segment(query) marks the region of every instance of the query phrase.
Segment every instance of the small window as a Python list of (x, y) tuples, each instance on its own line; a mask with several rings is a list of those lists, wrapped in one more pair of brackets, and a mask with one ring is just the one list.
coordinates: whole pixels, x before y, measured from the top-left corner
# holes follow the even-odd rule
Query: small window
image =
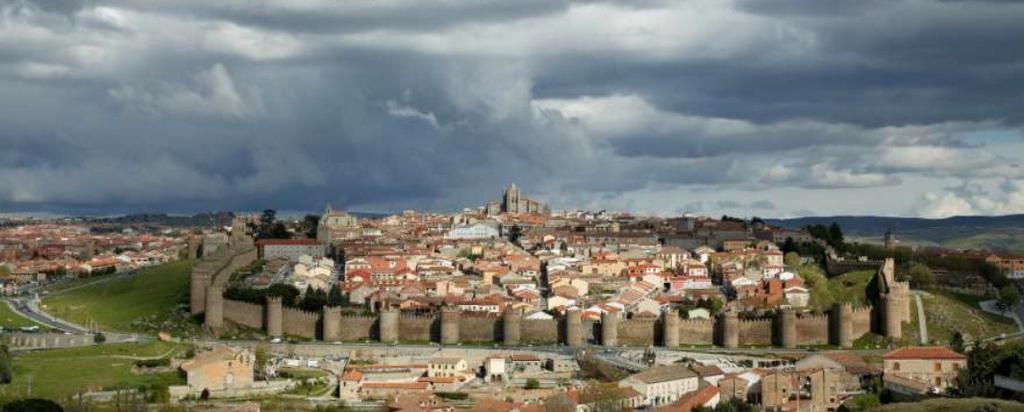
[(934, 365), (934, 371), (939, 372), (943, 371), (942, 370), (942, 364), (939, 362), (935, 362)]
[(893, 370), (900, 370), (900, 363), (898, 362), (894, 362), (893, 366)]
[(958, 363), (954, 363), (953, 366), (953, 370), (955, 371), (959, 371), (960, 369), (960, 364)]

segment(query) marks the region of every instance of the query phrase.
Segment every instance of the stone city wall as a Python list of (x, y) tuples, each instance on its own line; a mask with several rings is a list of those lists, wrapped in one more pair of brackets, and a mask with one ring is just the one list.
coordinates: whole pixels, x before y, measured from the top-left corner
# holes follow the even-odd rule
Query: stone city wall
[(798, 345), (824, 345), (829, 343), (829, 316), (825, 314), (814, 314), (806, 313), (797, 316), (796, 322), (797, 342)]
[(298, 309), (285, 307), (282, 312), (283, 316), (282, 321), (283, 330), (286, 335), (296, 336), (313, 339), (317, 338), (317, 325), (321, 314), (314, 312), (308, 312)]
[(874, 309), (870, 306), (861, 307), (853, 309), (852, 319), (852, 327), (854, 339), (861, 337), (866, 334), (870, 333), (872, 329), (872, 316)]
[(683, 345), (713, 345), (715, 322), (711, 319), (680, 319), (679, 326), (679, 342)]
[(521, 331), (521, 339), (523, 343), (557, 343), (559, 340), (559, 322), (557, 319), (543, 320), (537, 320), (523, 319)]
[(264, 306), (236, 300), (223, 299), (223, 314), (225, 319), (242, 326), (259, 329), (264, 328)]
[(773, 342), (773, 334), (774, 322), (772, 318), (766, 318), (762, 319), (739, 319), (739, 341), (740, 345), (771, 345)]
[(399, 340), (408, 342), (417, 341), (421, 342), (436, 341), (438, 333), (433, 332), (435, 329), (436, 317), (431, 315), (405, 314), (399, 315)]
[(629, 346), (648, 346), (652, 345), (658, 340), (657, 332), (658, 324), (656, 319), (652, 318), (646, 318), (642, 319), (635, 319), (621, 320), (618, 324), (618, 341), (620, 345)]
[(502, 324), (502, 320), (494, 316), (485, 316), (468, 313), (463, 313), (459, 320), (460, 342), (494, 342), (499, 341), (502, 334), (501, 330)]
[(351, 315), (341, 315), (341, 323), (339, 339), (343, 341), (362, 341), (373, 338), (376, 339), (378, 335), (375, 330), (377, 322), (377, 316)]

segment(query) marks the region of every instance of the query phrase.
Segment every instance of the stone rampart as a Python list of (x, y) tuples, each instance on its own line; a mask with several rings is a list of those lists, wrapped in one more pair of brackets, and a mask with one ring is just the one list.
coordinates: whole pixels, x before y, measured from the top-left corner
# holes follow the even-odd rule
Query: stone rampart
[(679, 342), (683, 345), (710, 345), (714, 343), (714, 337), (715, 321), (708, 319), (680, 319), (679, 324)]
[(236, 300), (224, 299), (223, 304), (224, 319), (241, 326), (258, 329), (264, 328), (264, 306)]
[(796, 341), (797, 345), (824, 345), (829, 343), (829, 315), (804, 313), (796, 317)]
[(641, 319), (632, 319), (622, 320), (618, 322), (618, 344), (626, 346), (648, 346), (652, 345), (658, 340), (656, 335), (657, 331), (657, 319), (653, 318), (643, 318)]
[(555, 319), (523, 319), (521, 330), (521, 339), (523, 343), (540, 344), (557, 343), (559, 338), (559, 322)]
[(343, 315), (341, 317), (341, 327), (339, 333), (339, 339), (343, 341), (364, 341), (373, 338), (377, 338), (378, 334), (376, 332), (377, 316), (353, 315)]
[(490, 315), (482, 315), (463, 313), (459, 320), (459, 340), (462, 342), (493, 342), (500, 341), (501, 331), (501, 319), (496, 316)]
[(773, 325), (774, 323), (772, 318), (765, 318), (761, 319), (740, 319), (738, 327), (738, 340), (741, 345), (771, 345), (773, 342)]
[(438, 319), (432, 315), (410, 314), (402, 314), (398, 317), (400, 340), (410, 342), (419, 342), (436, 341), (436, 337), (437, 333), (434, 333), (435, 324)]
[(317, 338), (317, 326), (320, 318), (320, 314), (315, 312), (309, 312), (294, 308), (285, 307), (282, 312), (283, 328), (284, 333), (288, 335), (296, 336), (313, 339)]

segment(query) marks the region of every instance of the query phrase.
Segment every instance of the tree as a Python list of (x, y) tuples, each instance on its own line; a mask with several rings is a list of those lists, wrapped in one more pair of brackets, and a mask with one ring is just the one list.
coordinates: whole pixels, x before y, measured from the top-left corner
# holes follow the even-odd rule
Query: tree
[(105, 342), (106, 342), (106, 338), (104, 334), (102, 333), (96, 333), (94, 336), (94, 343), (101, 344)]
[(950, 348), (959, 353), (964, 353), (966, 348), (964, 337), (961, 331), (956, 331), (953, 335), (950, 340), (950, 345), (949, 343)]
[(544, 408), (544, 412), (575, 412), (576, 408), (573, 402), (563, 392), (546, 399), (543, 404)]
[(333, 284), (330, 289), (327, 296), (327, 300), (326, 304), (329, 306), (341, 306), (345, 304), (344, 300), (344, 296), (341, 291), (339, 286), (337, 284)]
[(1003, 308), (1007, 309), (1011, 308), (1018, 303), (1020, 299), (1020, 295), (1018, 291), (1015, 286), (1011, 285), (1007, 285), (1002, 287), (999, 291), (999, 303)]
[[(784, 257), (784, 264), (794, 268), (800, 266), (802, 262), (801, 257), (797, 252), (793, 251), (791, 252), (787, 252)], [(787, 238), (787, 242), (791, 242), (793, 238)]]
[(200, 395), (199, 400), (203, 401), (207, 401), (210, 397), (210, 393), (208, 389), (204, 388), (201, 392)]
[(307, 238), (313, 239), (317, 238), (317, 230), (319, 225), (320, 215), (308, 214), (304, 216), (302, 224), (302, 228)]
[(265, 369), (267, 361), (266, 351), (264, 347), (262, 346), (257, 346), (254, 352), (254, 359), (255, 357), (254, 366), (255, 374), (259, 377), (265, 377)]
[(713, 316), (720, 312), (724, 305), (724, 303), (720, 299), (713, 297), (705, 299), (701, 299), (698, 303), (698, 307), (700, 307), (708, 310), (712, 316)]
[(593, 382), (583, 388), (580, 392), (580, 403), (585, 404), (590, 406), (589, 410), (592, 412), (618, 412), (622, 410), (621, 402), (623, 397), (622, 390), (615, 384), (609, 384)]
[(872, 410), (881, 406), (881, 401), (878, 395), (873, 393), (865, 393), (863, 394), (857, 395), (851, 398), (842, 404), (839, 409), (841, 411), (846, 411), (855, 412)]
[(830, 226), (828, 230), (829, 238), (829, 244), (838, 249), (842, 249), (844, 242), (844, 237), (841, 229), (837, 222), (833, 222)]
[(517, 243), (522, 236), (522, 228), (518, 225), (514, 225), (509, 228), (508, 237), (509, 237), (509, 241), (513, 243)]
[(2, 406), (2, 412), (62, 412), (63, 408), (55, 402), (44, 399), (32, 398), (30, 399), (22, 399), (9, 402)]
[(257, 231), (257, 238), (262, 239), (285, 239), (290, 238), (290, 234), (287, 229), (284, 223), (277, 221), (276, 216), (276, 211), (272, 209), (265, 209), (260, 217), (260, 222)]
[(531, 390), (539, 389), (540, 387), (540, 383), (537, 379), (533, 378), (529, 378), (526, 382), (524, 388), (524, 389)]
[(13, 369), (10, 356), (7, 345), (0, 345), (0, 383), (7, 384), (11, 382), (13, 378)]
[(918, 263), (913, 263), (907, 271), (910, 282), (917, 288), (922, 289), (932, 286), (934, 283), (934, 275), (928, 266)]

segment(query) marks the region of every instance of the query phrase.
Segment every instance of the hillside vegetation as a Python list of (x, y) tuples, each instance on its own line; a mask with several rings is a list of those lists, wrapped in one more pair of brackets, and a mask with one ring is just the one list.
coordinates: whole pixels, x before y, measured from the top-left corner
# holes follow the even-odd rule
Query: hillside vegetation
[(46, 310), (54, 315), (82, 325), (90, 320), (102, 330), (117, 331), (152, 332), (161, 329), (178, 329), (185, 326), (186, 320), (179, 316), (178, 305), (187, 302), (189, 290), (189, 276), (193, 261), (179, 261), (144, 269), (135, 275), (111, 278), (74, 289), (53, 294), (43, 300)]
[(966, 399), (932, 399), (919, 402), (911, 402), (894, 403), (882, 406), (872, 410), (882, 412), (948, 412), (983, 411), (1024, 412), (1024, 403), (1014, 402), (996, 399), (974, 398)]

